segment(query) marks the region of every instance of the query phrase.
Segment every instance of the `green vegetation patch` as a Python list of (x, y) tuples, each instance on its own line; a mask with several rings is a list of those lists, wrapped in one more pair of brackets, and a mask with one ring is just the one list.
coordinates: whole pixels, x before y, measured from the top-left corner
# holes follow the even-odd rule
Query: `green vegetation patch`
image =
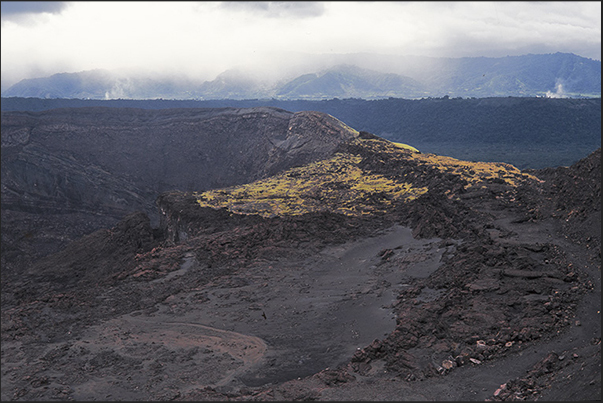
[(414, 147), (411, 146), (403, 143), (393, 142), (391, 143), (400, 148), (409, 150), (415, 152), (419, 153), (419, 150)]
[(421, 164), (424, 164), (441, 171), (458, 175), (468, 182), (468, 187), (481, 186), (483, 182), (495, 180), (501, 181), (512, 187), (518, 186), (521, 182), (531, 180), (540, 181), (534, 176), (523, 172), (512, 165), (506, 163), (480, 162), (464, 161), (449, 157), (430, 154), (412, 154), (408, 156)]
[[(208, 191), (193, 194), (201, 207), (224, 208), (236, 214), (254, 214), (266, 217), (300, 215), (312, 212), (330, 211), (350, 216), (358, 216), (386, 212), (397, 204), (411, 201), (428, 192), (428, 187), (416, 185), (417, 179), (424, 184), (431, 176), (429, 172), (437, 171), (459, 176), (466, 181), (467, 188), (484, 186), (493, 181), (513, 187), (524, 181), (539, 180), (534, 176), (526, 174), (510, 164), (462, 161), (449, 157), (420, 153), (414, 147), (393, 143), (383, 139), (364, 139), (356, 138), (348, 143), (347, 151), (338, 153), (332, 158), (289, 170), (269, 178), (244, 185)], [(408, 175), (409, 166), (416, 175)]]
[(364, 171), (357, 166), (362, 159), (360, 156), (338, 152), (333, 158), (292, 169), (267, 179), (244, 185), (194, 194), (202, 207), (225, 208), (237, 214), (258, 214), (265, 217), (291, 215), (299, 215), (311, 212), (330, 211), (352, 216), (357, 216), (387, 211), (393, 204), (412, 200), (427, 192), (427, 188), (414, 188), (411, 184), (397, 182), (383, 176)]

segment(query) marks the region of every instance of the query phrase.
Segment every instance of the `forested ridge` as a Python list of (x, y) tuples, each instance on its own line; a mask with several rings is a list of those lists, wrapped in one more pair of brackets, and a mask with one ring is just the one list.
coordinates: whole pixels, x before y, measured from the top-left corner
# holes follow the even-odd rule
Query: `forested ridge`
[(387, 139), (412, 145), (422, 151), (446, 155), (461, 159), (505, 162), (513, 164), (520, 168), (539, 168), (570, 165), (601, 146), (601, 98), (551, 98), (529, 97), (455, 98), (446, 97), (415, 100), (392, 98), (380, 100), (346, 99), (334, 99), (319, 101), (262, 99), (197, 101), (193, 100), (95, 100), (20, 98), (2, 98), (2, 111), (16, 110), (35, 111), (59, 108), (94, 106), (139, 108), (143, 109), (241, 107), (273, 106), (294, 112), (312, 110), (328, 113), (356, 129), (370, 132)]

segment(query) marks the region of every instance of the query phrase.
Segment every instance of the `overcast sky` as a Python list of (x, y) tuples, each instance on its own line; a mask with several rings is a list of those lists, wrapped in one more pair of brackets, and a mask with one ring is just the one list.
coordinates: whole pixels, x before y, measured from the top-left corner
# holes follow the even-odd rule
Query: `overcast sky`
[(212, 79), (222, 71), (235, 66), (276, 66), (294, 56), (290, 52), (299, 52), (313, 55), (330, 53), (341, 54), (361, 52), (442, 57), (499, 57), (532, 53), (567, 52), (601, 61), (601, 2), (344, 2), (167, 2), (51, 2), (1, 1), (1, 69), (3, 90), (20, 79), (45, 76), (60, 72), (75, 72), (94, 69), (144, 69), (160, 72), (178, 72), (204, 79)]

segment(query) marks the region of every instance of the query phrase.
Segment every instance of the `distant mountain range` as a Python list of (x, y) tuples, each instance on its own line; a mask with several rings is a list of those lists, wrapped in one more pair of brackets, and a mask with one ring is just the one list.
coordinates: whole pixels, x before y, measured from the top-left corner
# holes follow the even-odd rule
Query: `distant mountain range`
[(69, 98), (88, 99), (190, 99), (207, 100), (230, 99), (274, 99), (287, 100), (298, 99), (317, 100), (339, 98), (381, 99), (390, 97), (413, 99), (448, 96), (453, 97), (534, 96), (563, 97), (601, 97), (601, 62), (567, 53), (533, 54), (495, 58), (480, 57), (464, 58), (392, 57), (380, 55), (351, 55), (331, 58), (327, 67), (281, 79), (266, 79), (247, 71), (234, 69), (223, 72), (212, 81), (196, 81), (190, 78), (154, 76), (147, 74), (119, 73), (106, 70), (93, 70), (74, 73), (61, 73), (46, 77), (22, 80), (2, 92), (3, 97)]

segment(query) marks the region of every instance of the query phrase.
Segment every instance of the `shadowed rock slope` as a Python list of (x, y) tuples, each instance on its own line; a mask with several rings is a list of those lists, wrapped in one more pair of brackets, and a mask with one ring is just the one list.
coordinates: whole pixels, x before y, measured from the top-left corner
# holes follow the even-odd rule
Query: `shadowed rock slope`
[(40, 113), (18, 112), (2, 112), (3, 206), (28, 210), (65, 211), (78, 202), (74, 209), (105, 211), (118, 214), (131, 209), (130, 205), (144, 207), (145, 196), (150, 192), (154, 198), (160, 192), (173, 189), (186, 190), (208, 189), (250, 182), (288, 167), (304, 164), (328, 155), (338, 143), (355, 135), (355, 131), (328, 115), (314, 112), (293, 113), (274, 108), (224, 109), (186, 109), (159, 111), (99, 108), (57, 109)]
[(305, 164), (326, 157), (340, 142), (357, 136), (357, 132), (331, 116), (317, 112), (294, 113), (275, 108), (256, 108), (180, 109), (156, 111), (125, 108), (93, 107), (89, 108), (57, 109), (37, 113), (25, 112), (2, 112), (2, 253), (44, 255), (65, 246), (69, 241), (97, 229), (114, 225), (126, 215), (135, 211), (144, 211), (155, 225), (158, 221), (155, 200), (161, 192), (171, 190), (203, 190), (245, 183), (272, 175), (284, 169)]

